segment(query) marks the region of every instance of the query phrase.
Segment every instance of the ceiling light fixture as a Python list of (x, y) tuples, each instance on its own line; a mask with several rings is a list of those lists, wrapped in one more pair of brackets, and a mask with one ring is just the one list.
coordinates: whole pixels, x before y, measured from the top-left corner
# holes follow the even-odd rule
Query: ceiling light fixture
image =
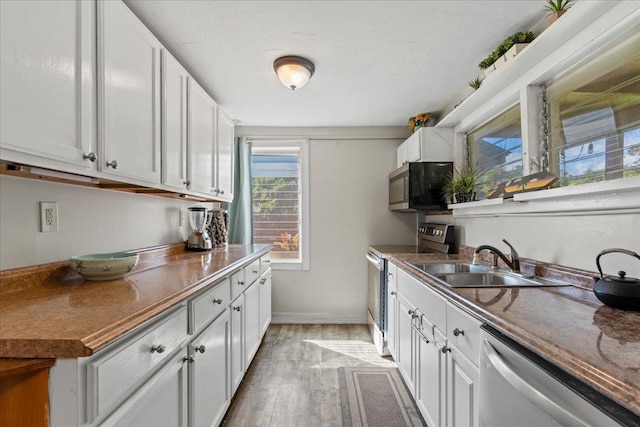
[(306, 85), (309, 80), (313, 75), (315, 71), (315, 67), (313, 63), (304, 58), (296, 56), (285, 56), (275, 60), (273, 64), (273, 68), (281, 82), (286, 86), (294, 90), (298, 89)]

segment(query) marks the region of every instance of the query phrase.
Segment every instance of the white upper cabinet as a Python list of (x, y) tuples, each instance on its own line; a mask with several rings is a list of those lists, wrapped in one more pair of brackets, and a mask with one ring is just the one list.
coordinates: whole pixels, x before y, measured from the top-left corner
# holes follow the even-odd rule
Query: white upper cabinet
[(233, 122), (222, 110), (218, 109), (217, 138), (217, 177), (216, 188), (219, 198), (224, 200), (233, 201), (233, 177), (234, 155), (234, 131), (235, 126)]
[(90, 160), (95, 153), (95, 88), (94, 84), (95, 36), (95, 3), (78, 0), (61, 2), (0, 1), (0, 146), (2, 159), (33, 164), (39, 166), (68, 170), (81, 173), (93, 166)]
[(187, 176), (187, 83), (189, 74), (167, 50), (163, 49), (162, 54), (162, 183), (174, 187), (184, 189), (188, 185)]
[(189, 102), (188, 119), (188, 135), (189, 153), (188, 157), (189, 189), (196, 192), (215, 195), (215, 155), (217, 103), (190, 77), (188, 83)]
[(419, 129), (400, 145), (397, 150), (397, 168), (409, 162), (453, 162), (454, 132), (453, 128), (444, 128), (424, 127)]
[(160, 62), (162, 45), (153, 35), (122, 2), (98, 0), (98, 89), (99, 105), (98, 124), (102, 151), (98, 165), (102, 172), (132, 179), (155, 183), (160, 183)]

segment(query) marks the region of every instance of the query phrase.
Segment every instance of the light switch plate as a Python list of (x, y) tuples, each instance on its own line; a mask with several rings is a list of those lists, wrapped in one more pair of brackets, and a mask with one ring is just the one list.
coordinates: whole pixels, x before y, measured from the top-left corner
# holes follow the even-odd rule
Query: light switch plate
[(58, 207), (57, 202), (40, 202), (40, 212), (41, 232), (58, 232)]

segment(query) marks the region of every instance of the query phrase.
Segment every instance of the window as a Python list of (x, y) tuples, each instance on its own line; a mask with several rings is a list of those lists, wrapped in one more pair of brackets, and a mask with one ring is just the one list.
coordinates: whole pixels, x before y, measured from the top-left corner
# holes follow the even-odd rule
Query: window
[(548, 86), (547, 93), (550, 128), (550, 147), (549, 154), (551, 171), (559, 176), (559, 185), (568, 186), (640, 175), (640, 33), (636, 32), (595, 59)]
[(487, 191), (496, 184), (509, 179), (518, 178), (523, 175), (520, 105), (513, 107), (467, 135), (467, 140), (469, 152), (469, 162), (477, 169), (479, 174), (477, 199), (482, 199)]
[(254, 243), (272, 245), (271, 257), (274, 268), (295, 269), (308, 269), (308, 242), (309, 238), (308, 227), (308, 141), (263, 141), (253, 139), (251, 160), (252, 182), (253, 215)]

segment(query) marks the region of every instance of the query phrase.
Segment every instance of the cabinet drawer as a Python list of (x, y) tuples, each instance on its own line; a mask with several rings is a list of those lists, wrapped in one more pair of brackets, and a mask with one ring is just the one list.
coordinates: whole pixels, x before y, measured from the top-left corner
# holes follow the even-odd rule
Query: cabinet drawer
[(271, 267), (271, 263), (270, 252), (261, 257), (260, 260), (260, 274), (264, 273), (267, 269)]
[(438, 328), (444, 332), (446, 329), (446, 324), (447, 320), (446, 315), (446, 299), (429, 288), (428, 285), (422, 283), (417, 279), (411, 276), (402, 269), (398, 269), (398, 280), (397, 284), (399, 293), (403, 295), (409, 302), (423, 314)]
[(121, 343), (101, 357), (87, 364), (87, 419), (91, 422), (109, 410), (115, 404), (131, 393), (134, 389), (148, 374), (171, 356), (174, 351), (187, 339), (187, 308), (183, 306), (176, 311), (158, 321), (139, 334)]
[(479, 365), (480, 353), (480, 328), (481, 322), (453, 304), (447, 302), (447, 337), (450, 343), (454, 345), (477, 366)]
[(194, 334), (225, 310), (227, 309), (231, 300), (230, 280), (227, 279), (217, 284), (211, 289), (194, 299), (190, 303), (190, 322), (189, 333)]
[(256, 281), (260, 274), (260, 266), (261, 260), (256, 258), (252, 263), (245, 267), (245, 277), (247, 286), (251, 285), (252, 283)]
[(231, 277), (231, 299), (232, 301), (242, 294), (244, 290), (247, 285), (245, 277), (245, 269), (241, 269), (235, 273)]

